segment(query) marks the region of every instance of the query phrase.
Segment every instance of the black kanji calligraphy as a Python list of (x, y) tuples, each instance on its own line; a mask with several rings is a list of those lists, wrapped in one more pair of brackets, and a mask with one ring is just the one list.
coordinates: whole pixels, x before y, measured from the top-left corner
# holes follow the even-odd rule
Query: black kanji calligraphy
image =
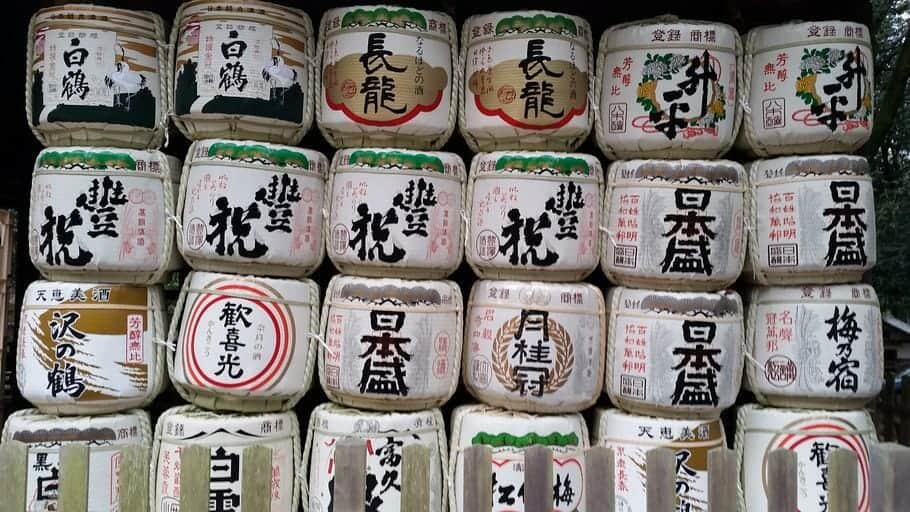
[(520, 99), (524, 100), (524, 118), (539, 117), (541, 112), (553, 118), (560, 118), (564, 113), (564, 109), (557, 112), (551, 110), (555, 103), (553, 96), (555, 91), (553, 82), (544, 79), (536, 80), (537, 77), (543, 73), (545, 77), (560, 78), (564, 73), (551, 70), (547, 65), (552, 59), (544, 53), (544, 39), (532, 39), (527, 42), (526, 57), (520, 61), (518, 65), (524, 75), (526, 81), (521, 90)]
[(569, 474), (562, 475), (558, 473), (556, 475), (556, 482), (553, 489), (554, 504), (554, 508), (557, 508), (563, 505), (568, 506), (572, 504), (576, 494), (574, 487)]
[(63, 392), (73, 398), (80, 398), (86, 390), (86, 386), (82, 378), (78, 377), (76, 373), (77, 367), (65, 361), (63, 366), (58, 362), (54, 362), (54, 367), (48, 371), (47, 379), (48, 383), (46, 389), (50, 390), (52, 397), (56, 397)]
[(416, 182), (410, 179), (404, 191), (395, 195), (393, 199), (393, 206), (404, 212), (404, 220), (407, 225), (402, 231), (403, 236), (415, 236), (428, 237), (427, 226), (429, 219), (428, 209), (437, 205), (437, 198), (434, 185), (423, 178), (419, 178)]
[(867, 256), (865, 250), (865, 233), (867, 229), (867, 225), (864, 220), (866, 209), (857, 206), (860, 194), (860, 184), (855, 181), (833, 181), (830, 185), (830, 191), (834, 206), (823, 210), (823, 215), (831, 220), (825, 230), (830, 232), (826, 257), (826, 266), (867, 265)]
[(375, 73), (381, 70), (392, 73), (402, 73), (407, 70), (407, 66), (398, 67), (389, 62), (389, 58), (393, 55), (392, 51), (385, 49), (386, 34), (379, 32), (369, 34), (367, 42), (367, 49), (359, 58), (366, 76), (360, 86), (359, 92), (364, 95), (363, 114), (369, 113), (370, 107), (375, 115), (380, 107), (396, 114), (404, 113), (407, 109), (407, 104), (397, 107), (393, 106), (396, 100), (396, 84), (394, 78), (385, 74), (376, 77)]
[(840, 106), (847, 107), (850, 103), (850, 99), (847, 94), (851, 89), (855, 89), (855, 104), (858, 109), (863, 103), (863, 82), (867, 74), (867, 70), (860, 49), (857, 45), (854, 51), (844, 52), (844, 60), (841, 66), (843, 73), (836, 77), (836, 82), (828, 84), (822, 87), (823, 93), (829, 97), (829, 102), (820, 102), (813, 104), (810, 110), (817, 118), (820, 123), (828, 127), (832, 132), (836, 130), (839, 124), (846, 120), (847, 112), (838, 108)]
[(59, 265), (64, 264), (70, 266), (86, 266), (93, 258), (93, 253), (77, 245), (73, 246), (76, 240), (73, 228), (83, 225), (83, 219), (78, 209), (74, 209), (67, 215), (55, 215), (53, 207), (49, 205), (44, 210), (45, 220), (40, 229), (41, 240), (39, 246), (39, 251), (44, 257), (45, 262), (49, 265)]
[(702, 54), (689, 59), (689, 64), (685, 72), (686, 79), (676, 84), (676, 89), (664, 92), (662, 97), (670, 106), (666, 109), (655, 109), (649, 113), (649, 119), (655, 123), (654, 128), (665, 135), (669, 139), (675, 139), (679, 131), (687, 126), (688, 122), (684, 118), (680, 118), (678, 114), (686, 114), (695, 111), (687, 101), (680, 101), (687, 97), (693, 97), (700, 91), (700, 102), (696, 106), (699, 110), (698, 118), (702, 118), (707, 114), (710, 96), (714, 84), (718, 78), (717, 73), (712, 62), (712, 57), (706, 49)]
[[(501, 235), (506, 238), (505, 242), (499, 246), (499, 253), (508, 257), (508, 261), (513, 265), (525, 265), (529, 263), (535, 266), (548, 266), (554, 264), (560, 256), (548, 247), (545, 248), (545, 255), (541, 258), (539, 251), (544, 241), (543, 232), (553, 226), (547, 212), (542, 212), (537, 218), (529, 217), (525, 218), (518, 208), (512, 208), (507, 214), (509, 224), (502, 226)], [(521, 252), (521, 241), (526, 246), (525, 250)]]
[(406, 346), (411, 342), (411, 338), (398, 335), (404, 325), (406, 313), (402, 311), (387, 311), (375, 310), (370, 312), (371, 333), (361, 337), (361, 344), (367, 346), (359, 356), (363, 361), (359, 386), (361, 393), (373, 393), (402, 396), (407, 396), (410, 389), (406, 382), (406, 363), (411, 360), (412, 355), (406, 350)]
[(239, 32), (236, 30), (230, 30), (228, 34), (229, 40), (221, 44), (221, 51), (222, 55), (226, 61), (219, 71), (220, 80), (218, 88), (226, 92), (233, 88), (240, 92), (243, 91), (249, 82), (244, 66), (241, 59), (248, 46), (246, 42), (239, 39)]
[[(206, 243), (215, 244), (215, 252), (221, 256), (228, 255), (232, 256), (236, 254), (245, 258), (257, 258), (267, 253), (269, 247), (254, 238), (251, 249), (247, 246), (248, 239), (252, 233), (251, 220), (261, 219), (261, 212), (256, 202), (252, 202), (246, 207), (231, 207), (227, 198), (223, 196), (216, 200), (215, 205), (217, 212), (210, 214), (209, 226), (213, 229), (206, 235)], [(230, 240), (228, 240), (228, 232), (230, 228)]]
[(237, 352), (239, 348), (247, 346), (241, 340), (242, 329), (248, 328), (253, 324), (248, 320), (248, 316), (252, 313), (252, 308), (239, 303), (228, 301), (223, 306), (219, 319), (225, 329), (225, 340), (218, 342), (224, 352)]
[(841, 310), (839, 306), (835, 306), (832, 317), (824, 321), (830, 327), (827, 333), (827, 338), (835, 344), (835, 358), (829, 363), (828, 371), (830, 378), (826, 382), (826, 387), (833, 388), (837, 391), (851, 391), (855, 393), (858, 391), (859, 377), (856, 371), (860, 365), (859, 360), (853, 357), (853, 344), (859, 337), (859, 333), (863, 332), (856, 319), (856, 313), (846, 306)]
[(50, 474), (46, 476), (38, 476), (36, 479), (36, 495), (35, 497), (37, 501), (54, 500), (58, 500), (59, 486), (59, 471), (57, 467), (50, 468)]
[(292, 204), (297, 203), (302, 199), (299, 189), (298, 180), (285, 173), (280, 177), (273, 175), (268, 185), (259, 189), (255, 195), (255, 200), (265, 206), (268, 210), (268, 224), (265, 228), (268, 232), (281, 231), (288, 233), (292, 232), (291, 222), (293, 217)]
[[(369, 205), (362, 203), (357, 208), (358, 217), (352, 221), (351, 230), (356, 234), (348, 243), (350, 248), (356, 250), (357, 257), (362, 261), (367, 260), (373, 261), (377, 259), (382, 262), (393, 263), (400, 261), (406, 254), (405, 250), (389, 242), (390, 236), (389, 226), (398, 224), (399, 220), (395, 208), (389, 208), (385, 213), (375, 212), (370, 212)], [(391, 244), (391, 250), (387, 252), (386, 246)]]
[(582, 187), (572, 182), (560, 184), (557, 192), (555, 196), (548, 199), (545, 204), (545, 209), (556, 217), (559, 231), (555, 236), (559, 240), (567, 238), (577, 239), (578, 215), (578, 211), (586, 206), (582, 194)]
[(522, 310), (518, 326), (514, 338), (510, 359), (516, 360), (516, 364), (512, 366), (512, 380), (514, 384), (512, 391), (518, 391), (521, 397), (529, 395), (538, 397), (543, 396), (551, 377), (551, 368), (553, 361), (551, 353), (551, 340), (549, 331), (548, 318), (549, 312), (541, 310)]
[(678, 212), (665, 215), (664, 222), (672, 224), (670, 229), (661, 235), (669, 239), (664, 258), (661, 262), (661, 273), (693, 273), (711, 275), (714, 267), (710, 260), (710, 244), (717, 234), (709, 226), (716, 220), (715, 216), (705, 214), (711, 199), (711, 190), (681, 189), (675, 190), (675, 201)]
[(89, 50), (80, 47), (81, 43), (80, 38), (72, 38), (70, 41), (71, 50), (63, 52), (63, 60), (66, 67), (67, 71), (63, 78), (62, 89), (62, 96), (69, 100), (76, 96), (80, 99), (85, 99), (90, 91), (90, 86), (84, 71), (82, 69), (89, 55)]
[(114, 238), (118, 237), (117, 223), (120, 219), (117, 207), (124, 205), (128, 202), (128, 198), (124, 192), (124, 186), (120, 180), (114, 181), (108, 176), (104, 176), (101, 180), (93, 179), (87, 192), (81, 193), (76, 199), (76, 207), (80, 208), (89, 214), (89, 220), (92, 226), (87, 233), (92, 238), (103, 236)]
[(684, 405), (717, 406), (719, 401), (717, 389), (717, 373), (722, 369), (722, 365), (716, 361), (723, 351), (719, 348), (710, 348), (715, 338), (717, 326), (714, 322), (685, 320), (683, 324), (683, 339), (686, 344), (681, 347), (673, 348), (672, 355), (681, 357), (679, 361), (672, 369), (678, 371), (675, 389), (672, 398), (672, 405)]

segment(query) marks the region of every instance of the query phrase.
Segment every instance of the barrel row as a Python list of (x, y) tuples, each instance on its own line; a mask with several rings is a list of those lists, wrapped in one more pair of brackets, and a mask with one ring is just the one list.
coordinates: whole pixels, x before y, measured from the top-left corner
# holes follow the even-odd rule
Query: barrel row
[(143, 148), (159, 147), (165, 139), (169, 117), (188, 139), (226, 138), (297, 144), (314, 121), (333, 147), (388, 146), (438, 150), (449, 138), (457, 123), (471, 150), (575, 150), (594, 128), (600, 148), (612, 159), (651, 158), (718, 158), (735, 144), (758, 156), (853, 152), (871, 136), (873, 109), (873, 70), (869, 29), (861, 24), (838, 21), (795, 23), (755, 28), (743, 38), (729, 25), (664, 17), (607, 28), (596, 51), (589, 23), (580, 17), (546, 11), (515, 11), (472, 16), (459, 28), (448, 14), (387, 5), (329, 9), (316, 29), (304, 11), (261, 1), (193, 0), (181, 4), (168, 41), (162, 18), (152, 13), (86, 5), (57, 6), (37, 11), (30, 24), (27, 75), (27, 115), (36, 136), (46, 145), (87, 145)]

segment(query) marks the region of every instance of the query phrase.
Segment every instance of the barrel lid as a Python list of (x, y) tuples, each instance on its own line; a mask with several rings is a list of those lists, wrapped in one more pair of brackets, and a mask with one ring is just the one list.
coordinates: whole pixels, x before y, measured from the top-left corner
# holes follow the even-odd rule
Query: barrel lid
[(364, 437), (392, 432), (405, 433), (414, 433), (444, 430), (441, 412), (437, 409), (433, 409), (411, 412), (382, 412), (364, 411), (329, 403), (318, 406), (313, 410), (312, 416), (316, 430), (331, 435), (339, 436), (358, 435)]
[(615, 161), (609, 166), (608, 173), (611, 182), (625, 182), (629, 181), (640, 182), (659, 181), (664, 182), (668, 181), (685, 185), (744, 186), (746, 173), (742, 165), (736, 162), (728, 160), (671, 160), (637, 159), (633, 160)]
[(800, 51), (806, 46), (833, 44), (857, 45), (871, 47), (871, 35), (869, 29), (861, 23), (831, 20), (822, 20), (807, 22), (793, 21), (788, 23), (756, 27), (750, 31), (747, 39), (751, 42), (749, 49), (752, 54), (775, 49), (781, 49), (791, 46)]
[(460, 290), (454, 282), (442, 280), (410, 280), (390, 278), (368, 278), (353, 276), (337, 275), (330, 281), (326, 294), (326, 301), (337, 307), (344, 304), (375, 305), (398, 307), (416, 307), (448, 310), (461, 308), (461, 299)]
[(718, 292), (670, 292), (616, 287), (610, 290), (608, 304), (614, 314), (634, 313), (641, 314), (670, 315), (682, 315), (697, 316), (707, 318), (742, 318), (743, 310), (742, 300), (737, 292), (730, 290), (725, 290)]
[(606, 50), (626, 48), (626, 49), (645, 48), (653, 52), (663, 46), (667, 48), (724, 48), (735, 51), (739, 35), (735, 28), (727, 24), (711, 21), (681, 20), (673, 16), (634, 21), (610, 27), (604, 32)]
[(266, 170), (273, 170), (295, 174), (313, 173), (325, 177), (328, 167), (328, 159), (320, 152), (313, 150), (290, 146), (254, 141), (241, 141), (221, 139), (208, 139), (194, 142), (188, 153), (188, 162), (191, 166), (202, 163), (211, 164), (252, 166)]
[(467, 35), (461, 43), (467, 47), (479, 42), (505, 37), (514, 37), (520, 34), (529, 37), (540, 37), (550, 35), (557, 37), (570, 38), (582, 45), (589, 46), (591, 39), (591, 31), (588, 22), (583, 18), (568, 14), (543, 10), (516, 10), (477, 15), (469, 17), (464, 23), (463, 33)]
[(725, 443), (723, 423), (718, 419), (710, 420), (695, 420), (662, 418), (632, 414), (618, 409), (610, 409), (598, 408), (595, 412), (595, 433), (594, 438), (600, 443), (606, 441), (620, 441), (625, 440), (650, 444), (656, 444), (660, 442), (661, 428), (670, 429), (671, 433), (670, 439), (664, 439), (668, 444), (677, 443), (715, 441), (719, 444)]
[[(801, 423), (833, 420), (851, 426), (856, 430), (852, 433), (876, 437), (876, 431), (869, 413), (863, 410), (856, 410), (834, 411), (814, 409), (782, 408), (776, 408), (753, 404), (749, 404), (740, 408), (738, 415), (738, 425), (747, 433), (751, 431), (769, 431), (769, 433), (779, 433), (788, 429), (798, 429)], [(837, 426), (831, 430), (837, 430), (849, 435), (849, 432), (844, 432)]]
[(121, 432), (128, 431), (130, 437), (138, 437), (149, 431), (149, 418), (146, 412), (138, 409), (114, 414), (91, 416), (72, 416), (62, 417), (41, 413), (36, 409), (24, 409), (14, 413), (8, 418), (4, 428), (3, 441), (15, 440), (28, 443), (63, 441), (80, 442), (125, 440)]
[(801, 303), (799, 304), (841, 302), (853, 304), (863, 304), (878, 307), (879, 301), (874, 289), (870, 284), (852, 284), (809, 286), (771, 287), (754, 287), (750, 303), (758, 305), (778, 302), (783, 303)]
[(537, 151), (497, 151), (476, 154), (472, 163), (472, 176), (493, 175), (508, 175), (508, 179), (521, 178), (533, 178), (538, 176), (583, 179), (602, 182), (602, 168), (599, 160), (595, 156), (581, 153), (568, 153)]
[(547, 310), (559, 310), (571, 313), (600, 314), (605, 310), (603, 295), (599, 288), (587, 283), (556, 283), (533, 281), (494, 280), (478, 280), (473, 285), (469, 303), (470, 307), (497, 307), (531, 308)]
[(749, 166), (749, 175), (753, 184), (763, 184), (770, 182), (792, 183), (795, 179), (808, 177), (829, 176), (836, 178), (846, 175), (857, 176), (868, 176), (870, 172), (869, 162), (863, 157), (843, 154), (829, 155), (791, 156), (753, 161)]
[(483, 405), (464, 405), (456, 408), (452, 414), (453, 431), (461, 433), (457, 439), (453, 439), (459, 448), (477, 444), (484, 444), (495, 448), (500, 447), (526, 448), (534, 444), (541, 444), (553, 447), (588, 447), (587, 429), (583, 417), (579, 414), (547, 415), (536, 415), (511, 411)]
[(365, 170), (395, 173), (394, 172), (422, 171), (433, 174), (457, 177), (460, 181), (464, 181), (466, 172), (464, 163), (459, 155), (449, 152), (427, 151), (387, 148), (359, 148), (339, 150), (335, 155), (332, 162), (332, 170)]
[[(257, 414), (216, 413), (189, 406), (180, 406), (165, 411), (160, 418), (156, 435), (165, 441), (198, 442), (204, 443), (206, 439), (219, 434), (225, 434), (249, 440), (249, 444), (255, 444), (265, 439), (280, 439), (290, 437), (298, 433), (296, 414), (293, 411)], [(174, 428), (178, 423), (181, 428)]]

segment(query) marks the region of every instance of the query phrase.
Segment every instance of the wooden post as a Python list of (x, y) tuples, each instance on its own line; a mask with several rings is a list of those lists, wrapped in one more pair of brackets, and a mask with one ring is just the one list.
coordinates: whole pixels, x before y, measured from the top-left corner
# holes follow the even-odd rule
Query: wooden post
[(656, 448), (647, 452), (646, 459), (646, 474), (647, 512), (673, 512), (676, 507), (676, 494), (675, 490), (676, 480), (676, 457), (673, 450), (666, 448)]
[(243, 450), (241, 482), (241, 490), (244, 508), (257, 511), (271, 512), (272, 450), (266, 446), (249, 446)]
[(548, 447), (540, 445), (534, 445), (524, 450), (525, 471), (524, 476), (524, 500), (526, 512), (553, 512), (553, 467), (552, 452)]
[(709, 452), (708, 467), (709, 475), (708, 480), (709, 502), (712, 509), (724, 511), (725, 510), (734, 511), (738, 508), (737, 499), (737, 494), (739, 474), (737, 457), (734, 451), (726, 448), (715, 448)]
[(462, 508), (463, 512), (490, 512), (492, 505), (492, 453), (490, 447), (483, 445), (472, 445), (464, 450), (463, 461), (463, 487), (462, 498), (463, 504)]
[(425, 446), (418, 444), (413, 444), (403, 448), (402, 461), (402, 483), (400, 509), (404, 511), (423, 512), (429, 512), (430, 502), (430, 450)]
[(902, 378), (901, 387), (900, 405), (895, 416), (901, 419), (900, 425), (899, 442), (905, 446), (910, 445), (910, 376), (906, 376)]
[(88, 491), (89, 487), (88, 474), (89, 449), (87, 445), (79, 444), (67, 444), (62, 447), (60, 454), (59, 481), (59, 497), (58, 502), (59, 510), (66, 512), (88, 512)]
[(907, 484), (910, 479), (910, 448), (893, 443), (879, 443), (871, 446), (871, 470), (870, 479), (871, 483), (870, 494), (872, 512), (894, 512), (900, 510), (910, 502), (910, 488)]
[(209, 493), (204, 490), (210, 489), (210, 475), (211, 471), (210, 458), (210, 448), (205, 446), (192, 445), (182, 447), (180, 451), (180, 494), (179, 511), (184, 512), (207, 512), (209, 503)]
[(846, 449), (836, 449), (828, 455), (828, 512), (856, 512), (858, 508), (858, 488), (857, 484), (858, 466), (858, 461), (855, 453)]
[(120, 512), (144, 512), (148, 510), (149, 502), (148, 496), (149, 474), (149, 450), (145, 447), (133, 444), (120, 449), (119, 492)]
[(10, 510), (21, 511), (26, 509), (26, 498), (27, 450), (27, 445), (21, 442), (11, 440), (0, 445), (0, 494), (3, 502), (9, 506)]
[(602, 446), (595, 446), (585, 450), (585, 482), (586, 498), (585, 507), (587, 512), (615, 512), (615, 486), (614, 482), (615, 472), (615, 456), (612, 449)]
[(768, 483), (767, 490), (768, 506), (767, 511), (794, 511), (798, 509), (797, 501), (798, 491), (797, 460), (796, 453), (785, 449), (776, 449), (770, 453), (768, 464)]
[(347, 437), (338, 441), (336, 445), (334, 456), (335, 469), (334, 508), (337, 512), (363, 512), (365, 507), (366, 453), (366, 443), (364, 439)]

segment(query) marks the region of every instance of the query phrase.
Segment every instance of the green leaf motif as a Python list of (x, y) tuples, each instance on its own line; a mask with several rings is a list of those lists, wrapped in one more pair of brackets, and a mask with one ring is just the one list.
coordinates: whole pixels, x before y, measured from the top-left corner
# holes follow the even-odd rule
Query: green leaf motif
[(136, 161), (128, 154), (108, 151), (86, 150), (71, 150), (67, 151), (49, 151), (42, 153), (37, 166), (44, 168), (60, 168), (76, 166), (98, 169), (119, 169), (136, 170)]
[(375, 25), (391, 26), (395, 26), (403, 28), (416, 28), (425, 31), (427, 30), (427, 22), (422, 13), (410, 9), (402, 8), (394, 9), (396, 8), (376, 7), (378, 8), (358, 8), (348, 12), (342, 17), (341, 28)]
[(565, 16), (559, 15), (550, 16), (542, 14), (537, 14), (532, 16), (517, 15), (505, 18), (499, 21), (495, 28), (495, 36), (499, 36), (514, 33), (537, 32), (567, 33), (577, 37), (578, 30), (576, 25), (573, 20)]
[(518, 436), (508, 433), (492, 434), (483, 432), (479, 432), (472, 438), (471, 445), (485, 445), (493, 447), (509, 447), (524, 448), (536, 445), (553, 446), (558, 447), (575, 446), (579, 446), (579, 439), (576, 433), (561, 434), (556, 432), (547, 435), (543, 435), (535, 433), (529, 433), (522, 436)]
[(566, 157), (546, 155), (532, 157), (528, 157), (515, 155), (504, 155), (499, 158), (495, 165), (495, 170), (504, 170), (517, 171), (527, 173), (538, 173), (545, 170), (553, 171), (560, 175), (591, 175), (591, 169), (586, 160), (580, 158), (567, 156)]
[(240, 161), (260, 161), (283, 167), (295, 167), (309, 169), (310, 165), (308, 158), (305, 154), (286, 148), (275, 148), (257, 144), (240, 144), (225, 142), (219, 142), (211, 145), (208, 151), (208, 157), (217, 157)]
[(443, 161), (437, 156), (420, 153), (410, 153), (398, 151), (353, 150), (348, 159), (348, 164), (380, 168), (391, 167), (403, 169), (424, 170), (445, 174), (445, 167)]

